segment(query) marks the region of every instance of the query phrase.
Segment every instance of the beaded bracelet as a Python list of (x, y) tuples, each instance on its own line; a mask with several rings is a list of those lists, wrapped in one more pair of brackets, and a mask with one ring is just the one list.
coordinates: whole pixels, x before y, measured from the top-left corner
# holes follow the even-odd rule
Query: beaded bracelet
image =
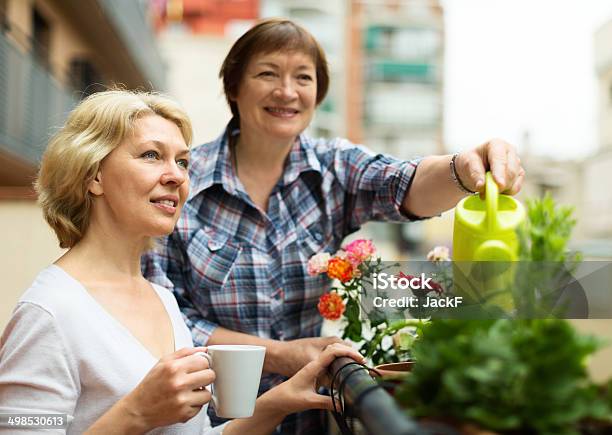
[(459, 189), (463, 192), (467, 194), (475, 194), (476, 192), (469, 189), (464, 186), (459, 177), (456, 168), (456, 163), (455, 161), (458, 156), (458, 153), (455, 153), (452, 157), (451, 161), (450, 162), (450, 170), (451, 178), (455, 183)]

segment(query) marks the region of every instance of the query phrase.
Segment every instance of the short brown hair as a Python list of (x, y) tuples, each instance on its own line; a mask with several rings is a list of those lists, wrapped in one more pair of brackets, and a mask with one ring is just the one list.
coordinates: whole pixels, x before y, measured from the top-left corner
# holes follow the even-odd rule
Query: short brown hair
[(231, 99), (236, 97), (247, 66), (254, 55), (262, 53), (270, 53), (280, 51), (300, 51), (310, 56), (315, 64), (317, 84), (316, 105), (320, 104), (326, 96), (329, 85), (329, 72), (325, 53), (312, 34), (292, 21), (280, 18), (270, 18), (259, 22), (238, 39), (231, 48), (222, 65), (219, 75), (223, 82), (224, 92), (234, 118), (239, 119), (238, 105)]
[(122, 142), (127, 135), (133, 132), (136, 120), (144, 116), (152, 114), (158, 115), (174, 123), (178, 126), (187, 145), (192, 141), (192, 125), (186, 113), (177, 103), (159, 94), (121, 90), (111, 90), (93, 94), (81, 101), (70, 114), (65, 124), (51, 139), (43, 156), (35, 188), (38, 193), (38, 202), (42, 208), (44, 217), (57, 235), (60, 247), (69, 248), (75, 245), (83, 236), (89, 224), (92, 202), (89, 192), (89, 185), (98, 172), (100, 164), (105, 157)]

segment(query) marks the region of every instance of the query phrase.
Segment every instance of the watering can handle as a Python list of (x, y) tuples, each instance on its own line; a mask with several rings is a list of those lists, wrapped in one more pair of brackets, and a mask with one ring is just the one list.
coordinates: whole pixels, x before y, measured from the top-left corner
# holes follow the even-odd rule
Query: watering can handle
[(492, 173), (488, 171), (485, 177), (485, 191), (486, 213), (487, 227), (489, 231), (493, 231), (496, 227), (497, 223), (498, 199), (499, 195), (498, 187), (493, 178)]

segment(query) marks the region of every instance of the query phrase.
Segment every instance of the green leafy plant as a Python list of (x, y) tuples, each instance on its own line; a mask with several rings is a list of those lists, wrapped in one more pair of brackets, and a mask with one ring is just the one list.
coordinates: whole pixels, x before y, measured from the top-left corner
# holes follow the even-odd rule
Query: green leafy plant
[(563, 291), (572, 280), (572, 275), (582, 258), (580, 253), (570, 253), (568, 246), (576, 221), (573, 215), (574, 207), (557, 205), (548, 192), (543, 198), (526, 200), (527, 218), (526, 223), (518, 228), (520, 271), (517, 275), (513, 294), (518, 317), (529, 318), (548, 316), (564, 317), (570, 306), (559, 304)]
[(479, 321), (435, 320), (424, 327), (422, 335), (415, 343), (413, 353), (417, 363), (397, 395), (397, 399), (415, 416), (450, 418), (459, 421), (471, 421), (491, 430), (524, 434), (576, 435), (578, 422), (587, 419), (610, 420), (612, 410), (600, 394), (598, 387), (589, 380), (585, 366), (585, 359), (599, 347), (595, 338), (579, 336), (567, 321), (553, 319), (548, 320), (509, 320)]
[[(423, 327), (421, 335), (414, 343), (413, 353), (416, 363), (411, 374), (397, 394), (397, 398), (414, 416), (452, 419), (458, 422), (473, 422), (482, 427), (502, 433), (568, 435), (582, 433), (612, 433), (612, 380), (604, 387), (595, 385), (589, 378), (584, 361), (602, 345), (596, 338), (580, 336), (567, 321), (558, 319), (535, 319), (542, 314), (538, 307), (550, 305), (549, 295), (553, 295), (558, 283), (566, 279), (573, 266), (582, 257), (568, 252), (568, 243), (576, 222), (571, 207), (557, 206), (550, 195), (527, 202), (527, 223), (519, 230), (520, 258), (526, 265), (514, 283), (514, 296), (517, 308), (513, 315), (531, 320), (504, 319), (498, 320), (434, 320)], [(565, 267), (543, 267), (547, 262)]]
[(580, 253), (569, 254), (567, 246), (576, 223), (573, 217), (573, 207), (556, 205), (552, 197), (548, 193), (541, 199), (531, 199), (526, 201), (527, 209), (527, 223), (518, 229), (519, 245), (519, 259), (530, 261), (579, 261), (581, 257)]

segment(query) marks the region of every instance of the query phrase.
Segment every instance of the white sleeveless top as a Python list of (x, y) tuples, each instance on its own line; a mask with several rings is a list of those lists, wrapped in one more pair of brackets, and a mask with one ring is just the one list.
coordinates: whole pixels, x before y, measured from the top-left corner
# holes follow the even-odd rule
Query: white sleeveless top
[[(87, 291), (81, 284), (58, 266), (52, 265), (41, 272), (19, 301), (0, 341), (0, 413), (53, 413), (68, 414), (70, 422), (66, 434), (81, 434), (120, 399), (134, 389), (149, 371), (159, 361), (124, 326), (107, 312)], [(193, 345), (190, 333), (183, 320), (176, 301), (170, 291), (153, 284), (171, 320), (174, 332), (175, 350)], [(188, 422), (155, 429), (151, 434), (220, 434), (224, 425), (211, 428), (206, 406)], [(48, 430), (44, 433), (66, 433), (62, 430), (54, 431)], [(28, 433), (20, 429), (19, 434)]]

